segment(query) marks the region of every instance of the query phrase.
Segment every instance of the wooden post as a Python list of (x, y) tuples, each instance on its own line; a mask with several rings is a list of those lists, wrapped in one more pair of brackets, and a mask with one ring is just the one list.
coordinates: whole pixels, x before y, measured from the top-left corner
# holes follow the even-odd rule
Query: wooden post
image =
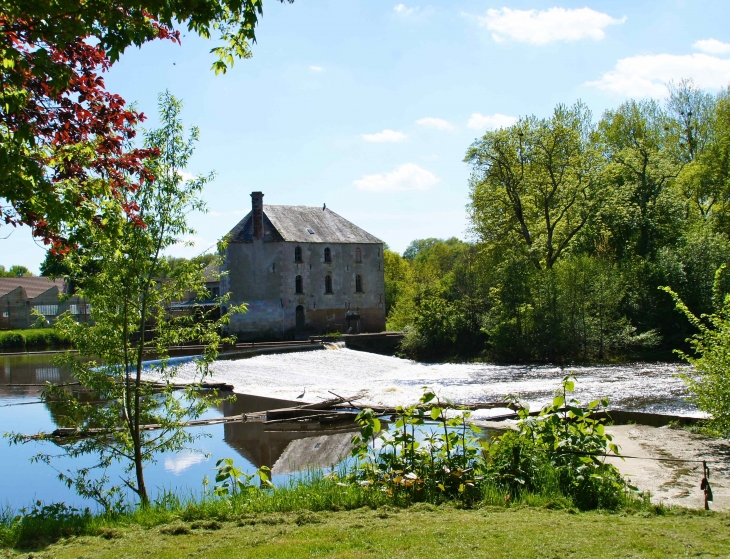
[(701, 488), (704, 493), (704, 510), (710, 510), (709, 502), (714, 500), (711, 487), (709, 481), (709, 470), (707, 466), (707, 462), (703, 460), (703, 478), (701, 484)]

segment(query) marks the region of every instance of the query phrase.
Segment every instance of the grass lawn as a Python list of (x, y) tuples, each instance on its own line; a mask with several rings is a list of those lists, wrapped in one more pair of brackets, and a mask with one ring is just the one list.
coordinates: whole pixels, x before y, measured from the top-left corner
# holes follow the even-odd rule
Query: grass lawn
[(305, 557), (348, 558), (504, 558), (605, 558), (730, 557), (730, 515), (668, 511), (665, 515), (580, 513), (524, 507), (516, 508), (492, 507), (474, 510), (461, 510), (448, 506), (416, 505), (409, 509), (360, 509), (344, 512), (259, 514), (231, 522), (204, 521), (187, 523), (180, 521), (147, 528), (136, 525), (101, 528), (97, 536), (72, 537), (37, 550), (0, 550), (0, 557), (51, 557), (59, 559), (126, 558), (301, 558)]

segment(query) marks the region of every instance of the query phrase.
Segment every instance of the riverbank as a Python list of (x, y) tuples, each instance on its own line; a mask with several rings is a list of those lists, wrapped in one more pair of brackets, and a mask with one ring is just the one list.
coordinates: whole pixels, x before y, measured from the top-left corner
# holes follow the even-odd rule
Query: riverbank
[(484, 507), (465, 511), (449, 505), (418, 504), (406, 509), (383, 507), (374, 509), (367, 507), (346, 511), (306, 511), (266, 514), (245, 514), (233, 519), (210, 518), (203, 520), (170, 516), (164, 522), (100, 523), (92, 533), (62, 538), (47, 546), (28, 546), (0, 549), (0, 558), (28, 557), (29, 550), (34, 558), (53, 557), (58, 559), (136, 557), (155, 559), (201, 556), (209, 559), (235, 557), (246, 558), (350, 557), (355, 558), (444, 558), (482, 557), (511, 559), (541, 557), (661, 558), (682, 556), (725, 557), (730, 556), (730, 515), (714, 513), (694, 513), (683, 510), (642, 511), (630, 514), (586, 513), (530, 507)]

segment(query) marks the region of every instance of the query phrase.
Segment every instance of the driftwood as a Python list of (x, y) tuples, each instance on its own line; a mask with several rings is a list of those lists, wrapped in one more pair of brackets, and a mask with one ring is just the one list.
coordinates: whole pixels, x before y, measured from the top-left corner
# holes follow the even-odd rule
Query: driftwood
[[(210, 425), (234, 422), (261, 422), (268, 424), (317, 421), (324, 424), (345, 421), (354, 421), (358, 412), (351, 409), (357, 407), (352, 403), (364, 397), (362, 393), (349, 397), (339, 397), (312, 404), (306, 404), (298, 406), (224, 417), (188, 421), (181, 425), (185, 427)], [(111, 430), (96, 428), (81, 430), (70, 428), (60, 428), (50, 433), (40, 433), (21, 437), (26, 441), (54, 438), (67, 439), (74, 439), (98, 436), (108, 436), (116, 432), (124, 432), (127, 427), (119, 427)], [(484, 402), (471, 404), (448, 404), (449, 408), (466, 410), (487, 409), (505, 407), (515, 409), (515, 405), (502, 402)], [(358, 406), (358, 408), (370, 408), (379, 415), (393, 415), (397, 413), (396, 408), (381, 406)], [(141, 430), (146, 431), (164, 429), (162, 424), (148, 424), (139, 426)], [(437, 402), (418, 406), (421, 409), (428, 410), (438, 406)], [(225, 389), (225, 384), (210, 384), (203, 387)], [(346, 402), (350, 407), (345, 407)]]
[[(515, 410), (520, 408), (514, 404), (501, 401), (502, 402), (484, 402), (468, 404), (454, 403), (447, 404), (429, 403), (416, 406), (417, 409), (430, 410), (435, 407), (441, 407), (446, 409), (463, 410), (469, 410), (471, 411), (483, 409), (506, 408)], [(397, 413), (397, 408), (385, 406), (370, 405), (366, 407), (372, 410), (379, 415), (393, 415)]]

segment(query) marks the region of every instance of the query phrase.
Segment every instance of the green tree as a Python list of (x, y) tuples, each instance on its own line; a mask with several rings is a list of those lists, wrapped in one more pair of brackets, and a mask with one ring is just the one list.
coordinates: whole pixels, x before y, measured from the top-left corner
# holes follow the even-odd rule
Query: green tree
[(575, 238), (600, 209), (604, 184), (601, 173), (602, 160), (596, 147), (590, 111), (581, 102), (569, 107), (558, 105), (550, 119), (539, 119), (533, 117), (522, 118), (516, 125), (487, 133), (468, 149), (465, 160), (472, 165), (473, 171), (470, 183), (470, 216), (474, 232), (482, 242), (491, 247), (502, 244), (523, 246), (530, 260), (537, 269), (550, 268), (568, 251)]
[(4, 266), (0, 265), (0, 277), (29, 277), (33, 275), (26, 266), (16, 265), (11, 266), (9, 270), (6, 271)]
[(610, 206), (613, 213), (607, 219), (612, 230), (614, 240), (619, 244), (631, 243), (635, 254), (641, 257), (651, 257), (663, 243), (676, 238), (679, 231), (678, 221), (682, 216), (682, 204), (678, 201), (670, 187), (683, 165), (675, 156), (673, 139), (669, 129), (669, 119), (656, 100), (637, 101), (629, 100), (613, 111), (606, 111), (599, 125), (602, 146), (609, 163), (608, 171), (614, 191), (614, 197)]
[[(194, 127), (186, 139), (180, 116), (181, 103), (168, 93), (160, 95), (160, 129), (146, 132), (146, 143), (161, 154), (151, 162), (155, 179), (128, 193), (124, 203), (136, 205), (145, 227), (140, 227), (134, 218), (113, 212), (103, 228), (88, 224), (85, 250), (72, 252), (66, 260), (74, 277), (82, 277), (79, 294), (91, 304), (93, 322), (77, 323), (68, 313), (59, 318), (57, 326), (88, 360), (62, 357), (80, 383), (95, 392), (105, 403), (101, 406), (83, 403), (63, 387), (50, 387), (44, 397), (56, 399), (65, 411), (66, 425), (80, 430), (80, 438), (72, 440), (62, 448), (68, 457), (94, 453), (98, 458), (96, 464), (105, 472), (96, 479), (88, 467), (60, 473), (60, 477), (84, 496), (94, 498), (109, 509), (119, 497), (123, 488), (111, 484), (105, 469), (114, 462), (124, 463), (124, 485), (135, 492), (144, 507), (150, 502), (143, 469), (159, 452), (180, 450), (191, 444), (199, 436), (183, 429), (185, 421), (196, 418), (208, 408), (211, 398), (202, 394), (198, 383), (210, 374), (209, 365), (216, 358), (221, 339), (218, 329), (229, 321), (230, 313), (245, 310), (234, 306), (219, 320), (199, 320), (194, 316), (172, 316), (166, 311), (169, 301), (178, 300), (186, 293), (195, 293), (201, 298), (208, 298), (201, 266), (186, 264), (171, 280), (157, 281), (169, 271), (169, 262), (162, 256), (164, 251), (192, 232), (185, 220), (190, 211), (205, 209), (198, 195), (213, 175), (183, 181), (181, 174), (192, 154), (199, 133)], [(195, 382), (177, 397), (171, 383), (179, 369), (168, 364), (168, 347), (191, 341), (204, 345), (203, 355), (195, 360)], [(146, 375), (152, 375), (167, 383), (161, 391), (144, 381)], [(155, 354), (162, 363), (146, 370), (143, 362)], [(152, 423), (161, 426), (158, 431), (146, 431), (141, 426)], [(96, 269), (95, 274), (84, 276), (92, 263)], [(45, 454), (37, 458), (50, 463), (52, 456)]]
[(0, 170), (0, 197), (9, 203), (0, 206), (0, 219), (13, 225), (28, 224), (34, 228), (34, 234), (54, 244), (53, 250), (66, 251), (77, 239), (69, 240), (76, 220), (86, 221), (102, 204), (108, 212), (133, 174), (139, 175), (135, 180), (146, 181), (144, 160), (152, 154), (143, 150), (127, 152), (124, 146), (134, 135), (135, 125), (145, 119), (143, 115), (126, 106), (123, 99), (106, 91), (101, 76), (129, 46), (139, 46), (154, 39), (169, 39), (180, 43), (178, 26), (206, 38), (215, 37), (218, 41), (211, 51), (215, 56), (213, 67), (217, 73), (226, 71), (236, 59), (250, 57), (256, 26), (263, 13), (263, 0), (98, 0), (81, 2), (70, 0), (3, 0), (0, 12)]

